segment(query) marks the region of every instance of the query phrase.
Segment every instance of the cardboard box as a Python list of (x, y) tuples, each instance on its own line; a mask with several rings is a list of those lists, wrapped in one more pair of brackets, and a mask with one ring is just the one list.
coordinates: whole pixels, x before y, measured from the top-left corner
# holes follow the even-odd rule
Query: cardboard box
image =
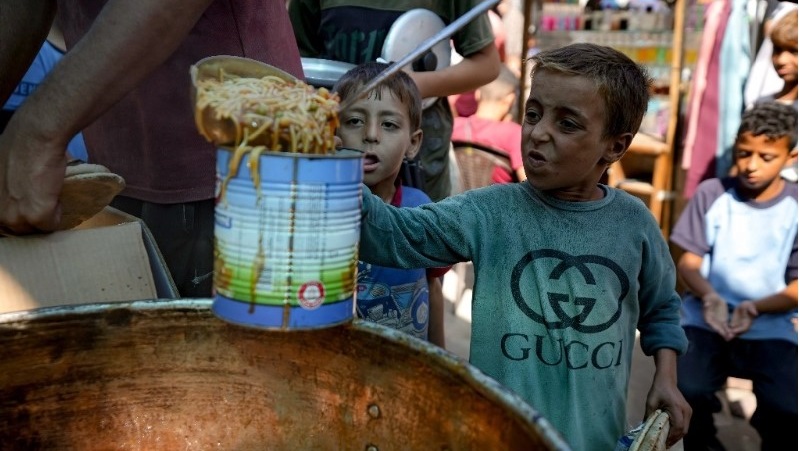
[(74, 229), (43, 235), (0, 238), (0, 313), (61, 305), (155, 299), (173, 299), (178, 297), (177, 289), (149, 230), (141, 220), (108, 206), (100, 213)]

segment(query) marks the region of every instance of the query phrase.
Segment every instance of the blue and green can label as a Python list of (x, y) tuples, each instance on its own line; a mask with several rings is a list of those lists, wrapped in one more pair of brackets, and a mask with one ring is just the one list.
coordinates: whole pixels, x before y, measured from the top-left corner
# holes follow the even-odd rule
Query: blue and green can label
[(219, 149), (217, 153), (217, 195), (215, 211), (215, 230), (214, 313), (223, 319), (238, 324), (274, 329), (308, 329), (336, 325), (352, 320), (353, 314), (361, 215), (363, 162), (361, 152), (342, 150), (333, 155), (312, 155), (278, 152), (240, 155), (231, 150)]

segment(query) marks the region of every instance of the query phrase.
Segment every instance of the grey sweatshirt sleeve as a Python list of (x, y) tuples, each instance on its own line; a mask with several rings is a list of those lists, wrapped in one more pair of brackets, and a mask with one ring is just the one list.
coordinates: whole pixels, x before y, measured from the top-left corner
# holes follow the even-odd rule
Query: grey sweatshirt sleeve
[(470, 260), (473, 253), (473, 247), (470, 242), (473, 234), (469, 231), (477, 230), (473, 214), (468, 213), (475, 205), (464, 195), (455, 196), (438, 202), (411, 208), (398, 208), (385, 203), (364, 185), (363, 190), (363, 210), (359, 256), (362, 261), (383, 266), (402, 268), (439, 267)]
[(688, 342), (680, 323), (680, 297), (676, 290), (676, 269), (667, 245), (657, 229), (644, 246), (642, 271), (639, 276), (641, 280), (641, 290), (639, 294), (640, 310), (638, 328), (641, 334), (640, 341), (642, 349), (646, 355), (651, 355), (659, 349), (664, 348), (674, 349), (679, 354), (683, 354), (687, 349)]

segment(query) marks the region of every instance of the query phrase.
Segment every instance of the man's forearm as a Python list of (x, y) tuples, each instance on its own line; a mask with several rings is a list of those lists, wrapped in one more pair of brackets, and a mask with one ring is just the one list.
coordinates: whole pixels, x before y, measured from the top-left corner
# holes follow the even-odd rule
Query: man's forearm
[(133, 2), (122, 0), (110, 0), (84, 37), (71, 49), (40, 86), (19, 109), (14, 119), (36, 125), (28, 128), (41, 140), (65, 143), (76, 133), (87, 126), (130, 91), (156, 67), (168, 58), (180, 44), (212, 0), (185, 0), (178, 2), (165, 2), (161, 0), (144, 0)]
[(419, 87), (422, 97), (441, 97), (471, 91), (492, 81), (498, 76), (501, 62), (496, 48), (493, 43), (471, 55), (455, 65), (431, 72), (416, 72), (410, 74)]

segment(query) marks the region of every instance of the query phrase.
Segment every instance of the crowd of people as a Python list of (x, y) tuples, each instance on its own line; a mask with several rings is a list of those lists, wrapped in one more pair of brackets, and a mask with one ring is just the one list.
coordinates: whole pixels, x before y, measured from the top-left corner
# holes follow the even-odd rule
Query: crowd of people
[[(338, 145), (364, 152), (363, 210), (357, 292), (386, 288), (391, 295), (392, 305), (357, 298), (355, 314), (444, 347), (442, 275), (459, 262), (472, 262), (475, 268), (470, 363), (514, 392), (543, 414), (575, 450), (612, 449), (627, 431), (626, 400), (637, 329), (642, 349), (657, 365), (645, 402), (647, 415), (661, 408), (670, 414), (669, 446), (683, 439), (685, 449), (724, 449), (715, 434), (713, 414), (721, 408), (716, 395), (730, 376), (752, 379), (758, 407), (752, 420), (765, 449), (797, 448), (797, 184), (789, 175), (797, 160), (797, 71), (796, 10), (767, 26), (772, 64), (781, 81), (741, 112), (730, 175), (701, 182), (667, 238), (684, 252), (676, 259), (654, 218), (637, 197), (600, 183), (607, 168), (624, 156), (646, 113), (653, 80), (640, 65), (615, 49), (593, 44), (573, 44), (534, 53), (530, 73), (522, 74), (518, 29), (519, 2), (504, 1), (454, 34), (451, 44), (461, 59), (440, 70), (399, 72), (339, 112)], [(5, 104), (0, 142), (0, 233), (14, 235), (51, 232), (61, 219), (58, 198), (67, 162), (76, 157), (103, 165), (124, 178), (127, 186), (111, 205), (142, 219), (153, 234), (182, 298), (213, 296), (215, 149), (195, 129), (188, 67), (208, 55), (237, 55), (268, 63), (302, 79), (302, 56), (355, 64), (332, 88), (346, 101), (388, 66), (377, 61), (388, 29), (405, 11), (428, 8), (449, 24), (477, 5), (477, 0), (383, 2), (307, 0), (235, 0), (186, 0), (172, 6), (158, 0), (57, 1), (11, 0), (12, 7), (0, 9), (0, 104)], [(492, 186), (455, 193), (451, 142), (470, 141), (507, 153), (512, 170), (495, 174)], [(401, 178), (403, 161), (418, 159), (424, 172), (423, 190)], [(60, 40), (64, 46), (33, 82), (30, 71)], [(530, 76), (529, 97), (521, 98), (517, 77)], [(85, 155), (67, 146), (77, 135), (85, 141)], [(516, 102), (524, 102), (524, 117), (514, 117)], [(422, 107), (423, 98), (437, 98), (431, 107)]]

